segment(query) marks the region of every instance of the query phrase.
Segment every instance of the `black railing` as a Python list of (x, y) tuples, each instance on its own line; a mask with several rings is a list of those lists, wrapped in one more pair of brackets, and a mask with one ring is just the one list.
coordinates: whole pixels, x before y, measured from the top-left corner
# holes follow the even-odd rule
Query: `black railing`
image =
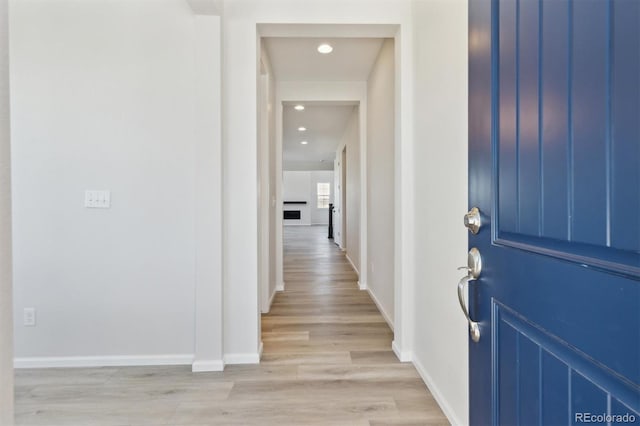
[(328, 233), (328, 237), (329, 239), (333, 239), (333, 214), (334, 208), (333, 203), (330, 203), (329, 206), (329, 220)]

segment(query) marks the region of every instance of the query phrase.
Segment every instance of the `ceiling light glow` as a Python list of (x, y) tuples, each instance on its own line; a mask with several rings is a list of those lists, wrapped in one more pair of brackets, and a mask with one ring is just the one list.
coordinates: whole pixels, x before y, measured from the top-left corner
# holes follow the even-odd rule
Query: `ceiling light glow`
[(318, 52), (322, 54), (328, 54), (332, 52), (333, 51), (333, 47), (331, 45), (324, 43), (325, 44), (320, 44), (317, 48)]
[(307, 128), (302, 126), (303, 127), (299, 127), (298, 130), (300, 132), (304, 132), (308, 129)]
[(301, 141), (300, 143), (303, 145), (307, 145), (308, 143), (308, 141)]
[(293, 108), (296, 109), (294, 110), (301, 111), (305, 109), (304, 105), (297, 105)]

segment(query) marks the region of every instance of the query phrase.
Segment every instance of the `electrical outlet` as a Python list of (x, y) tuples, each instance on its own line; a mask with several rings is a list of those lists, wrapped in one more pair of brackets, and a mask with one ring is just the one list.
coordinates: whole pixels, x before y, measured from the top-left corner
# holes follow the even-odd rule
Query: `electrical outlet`
[(110, 191), (106, 190), (85, 190), (85, 197), (84, 206), (87, 208), (100, 208), (105, 209), (110, 208)]
[(31, 327), (36, 326), (36, 312), (35, 308), (24, 308), (23, 313), (23, 325), (25, 326), (29, 326)]

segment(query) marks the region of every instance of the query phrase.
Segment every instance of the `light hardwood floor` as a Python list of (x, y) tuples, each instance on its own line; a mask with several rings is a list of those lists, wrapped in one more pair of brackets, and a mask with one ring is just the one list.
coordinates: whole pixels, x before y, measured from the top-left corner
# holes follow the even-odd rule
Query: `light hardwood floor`
[(319, 425), (369, 426), (390, 425), (448, 425), (446, 419), (412, 366), (398, 362), (391, 350), (392, 333), (367, 293), (357, 289), (357, 276), (340, 250), (326, 237), (326, 227), (285, 227), (285, 271), (286, 291), (276, 295), (270, 313), (262, 316), (264, 350), (261, 365), (229, 366), (221, 373), (191, 373), (188, 366), (71, 369), (21, 370), (16, 371), (16, 424), (21, 425), (118, 425)]

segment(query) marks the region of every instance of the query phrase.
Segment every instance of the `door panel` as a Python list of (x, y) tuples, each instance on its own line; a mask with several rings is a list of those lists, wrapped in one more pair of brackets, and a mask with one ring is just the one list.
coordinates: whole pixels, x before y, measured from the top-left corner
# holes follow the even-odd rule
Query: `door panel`
[[(504, 425), (527, 424), (538, 424), (538, 418), (549, 418), (542, 425), (576, 423), (573, 413), (607, 413), (608, 404), (615, 403), (625, 410), (620, 414), (631, 413), (631, 406), (637, 406), (638, 400), (637, 388), (615, 372), (590, 358), (547, 331), (530, 322), (512, 310), (494, 301), (493, 307), (494, 321), (493, 339), (494, 345), (493, 371), (498, 371), (498, 385), (494, 387), (498, 410), (496, 424)], [(552, 397), (541, 403), (545, 390), (552, 393)], [(566, 395), (560, 395), (558, 389)], [(555, 418), (555, 423), (549, 422)]]
[(573, 26), (571, 37), (573, 46), (570, 59), (569, 68), (571, 82), (568, 101), (571, 107), (570, 120), (570, 134), (566, 142), (570, 155), (568, 164), (571, 194), (568, 198), (569, 206), (569, 216), (573, 216), (569, 229), (567, 240), (582, 242), (604, 247), (607, 243), (607, 160), (606, 154), (608, 149), (607, 124), (608, 119), (607, 100), (608, 39), (607, 34), (607, 1), (597, 0), (587, 0), (570, 3), (573, 12), (563, 27)]
[[(611, 101), (612, 117), (611, 121), (613, 141), (611, 149), (611, 155), (613, 166), (611, 172), (611, 246), (619, 249), (638, 252), (640, 248), (640, 222), (638, 218), (640, 203), (637, 196), (639, 189), (625, 182), (640, 182), (640, 169), (636, 161), (640, 156), (640, 128), (638, 114), (640, 107), (640, 54), (628, 54), (628, 52), (640, 52), (640, 4), (636, 1), (627, 1), (616, 5), (613, 11), (613, 19), (616, 24), (611, 35), (615, 42), (610, 50), (616, 64), (611, 73), (612, 79), (611, 86), (613, 95)], [(636, 141), (636, 143), (624, 143), (625, 140)]]
[(564, 1), (538, 0), (475, 0), (470, 2), (469, 99), (470, 162), (469, 167), (470, 206), (480, 207), (484, 226), (477, 235), (469, 235), (470, 247), (478, 247), (483, 258), (482, 276), (470, 283), (470, 316), (480, 323), (481, 339), (476, 343), (470, 340), (470, 409), (472, 424), (575, 424), (580, 413), (633, 414), (640, 425), (640, 75), (640, 2), (633, 0), (586, 0)]
[(542, 10), (541, 30), (545, 36), (541, 38), (542, 48), (540, 72), (540, 88), (541, 118), (544, 124), (540, 130), (541, 140), (540, 145), (543, 180), (542, 181), (542, 217), (541, 236), (562, 241), (568, 237), (568, 185), (557, 185), (557, 182), (567, 182), (567, 168), (568, 154), (566, 144), (552, 142), (568, 140), (569, 136), (568, 114), (569, 108), (566, 98), (569, 88), (567, 75), (568, 65), (568, 43), (567, 30), (565, 26), (568, 21), (568, 8), (563, 1), (557, 2), (546, 2)]

